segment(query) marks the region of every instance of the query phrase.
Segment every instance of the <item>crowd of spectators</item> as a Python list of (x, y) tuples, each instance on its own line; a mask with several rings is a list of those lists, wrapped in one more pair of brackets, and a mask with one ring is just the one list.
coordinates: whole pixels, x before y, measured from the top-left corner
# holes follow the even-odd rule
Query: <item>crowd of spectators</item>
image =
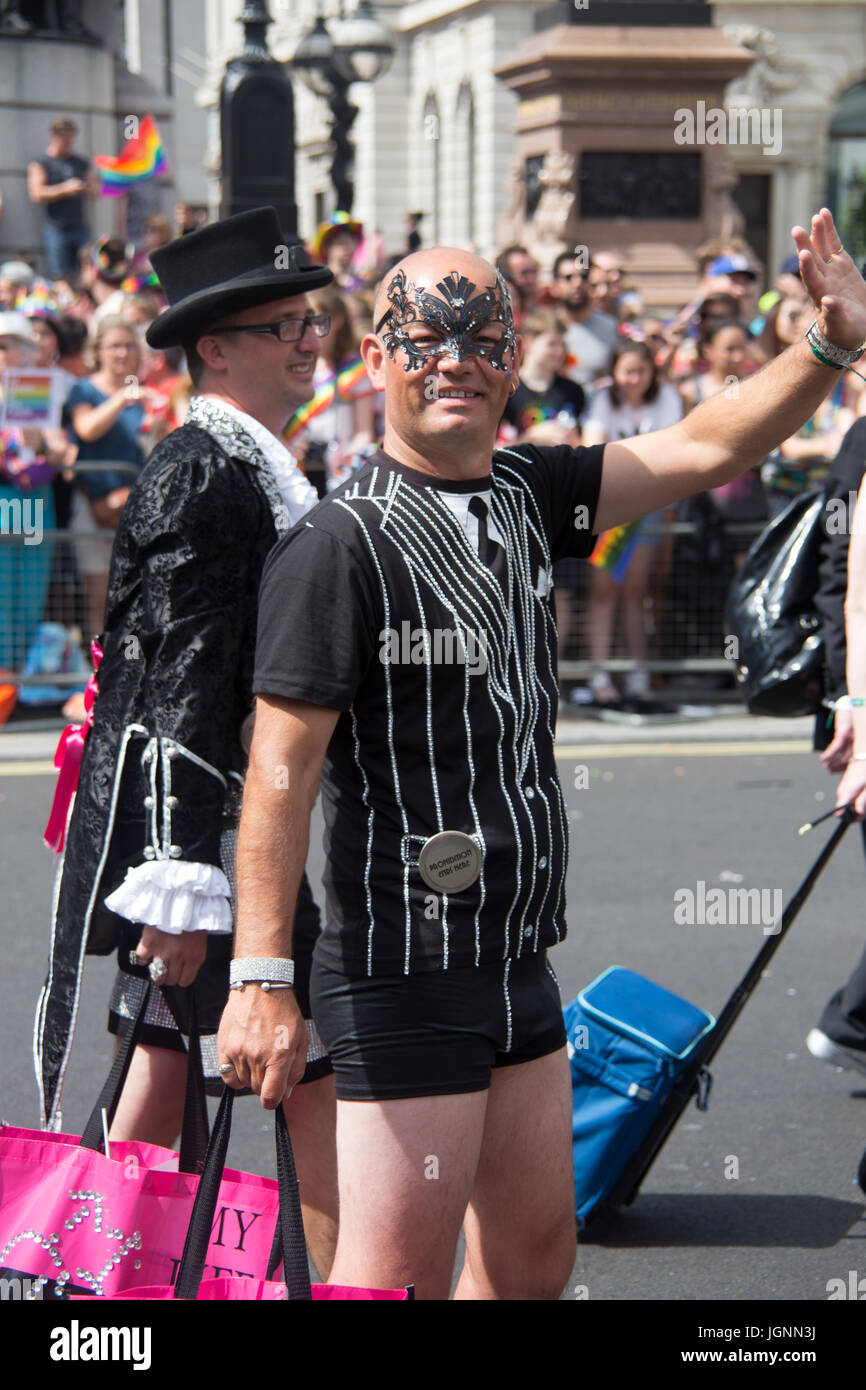
[[(522, 382), (502, 421), (500, 443), (595, 444), (665, 427), (719, 391), (735, 395), (739, 382), (804, 334), (813, 316), (794, 255), (785, 259), (772, 286), (760, 296), (761, 271), (740, 239), (709, 243), (698, 253), (700, 284), (696, 295), (676, 313), (660, 316), (645, 305), (638, 286), (629, 284), (623, 263), (609, 251), (581, 248), (558, 255), (547, 278), (524, 246), (508, 246), (496, 261), (509, 286), (525, 348)], [(577, 700), (643, 712), (660, 706), (646, 702), (654, 684), (644, 664), (648, 658), (718, 657), (721, 653), (725, 594), (755, 534), (797, 494), (820, 485), (852, 420), (866, 413), (862, 381), (847, 372), (813, 418), (755, 469), (735, 481), (646, 519), (623, 535), (603, 538), (588, 564), (570, 562), (557, 568), (556, 593), (561, 656), (581, 655), (594, 664), (588, 690), (572, 691)], [(616, 651), (635, 663), (620, 685), (605, 665)], [(711, 687), (725, 677), (707, 676), (702, 683)], [(585, 614), (579, 634), (575, 614)]]
[[(0, 371), (15, 366), (50, 368), (62, 376), (64, 406), (59, 430), (3, 429), (0, 441), (0, 499), (28, 496), (41, 502), (43, 529), (71, 533), (67, 545), (0, 546), (0, 669), (21, 671), (41, 623), (56, 622), (88, 639), (101, 625), (112, 533), (132, 483), (155, 443), (183, 421), (192, 388), (180, 351), (154, 352), (145, 347), (144, 331), (165, 303), (148, 258), (153, 250), (201, 224), (201, 214), (178, 203), (173, 222), (161, 213), (146, 218), (138, 244), (88, 234), (86, 208), (94, 178), (88, 162), (74, 153), (74, 126), (55, 121), (46, 156), (30, 165), (27, 191), (46, 212), (44, 256), (36, 266), (21, 257), (0, 265)], [(508, 246), (497, 255), (524, 342), (521, 383), (502, 416), (499, 443), (596, 444), (663, 427), (718, 391), (736, 392), (738, 382), (803, 334), (811, 315), (794, 256), (784, 262), (772, 288), (759, 299), (759, 271), (737, 239), (707, 246), (699, 255), (699, 292), (678, 313), (661, 316), (646, 306), (619, 258), (601, 248), (561, 253), (546, 274), (525, 246)], [(832, 396), (802, 430), (747, 476), (608, 539), (589, 562), (566, 562), (555, 576), (561, 654), (590, 659), (595, 673), (578, 698), (604, 706), (640, 706), (651, 692), (646, 659), (718, 653), (723, 593), (754, 532), (795, 494), (820, 480), (851, 421), (866, 410), (858, 378), (845, 373)], [(321, 494), (338, 485), (374, 451), (382, 431), (382, 401), (366, 377), (358, 346), (371, 327), (375, 288), (385, 269), (422, 242), (422, 213), (409, 214), (405, 244), (388, 252), (380, 232), (369, 232), (346, 212), (336, 212), (316, 229), (307, 250), (335, 271), (334, 286), (313, 296), (316, 312), (331, 322), (320, 342), (313, 400), (288, 423), (285, 440)], [(620, 686), (606, 666), (617, 649), (619, 618), (622, 653), (637, 663)], [(674, 520), (695, 522), (688, 533), (673, 535)]]

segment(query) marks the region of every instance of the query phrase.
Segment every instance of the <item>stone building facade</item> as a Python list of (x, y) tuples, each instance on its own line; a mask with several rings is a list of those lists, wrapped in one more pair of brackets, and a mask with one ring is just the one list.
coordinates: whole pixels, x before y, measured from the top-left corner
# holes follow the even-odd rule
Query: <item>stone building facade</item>
[[(494, 74), (532, 34), (541, 5), (520, 0), (414, 0), (409, 5), (377, 4), (376, 12), (393, 30), (398, 52), (388, 73), (372, 86), (358, 84), (351, 93), (360, 110), (354, 131), (357, 148), (355, 213), (370, 227), (380, 228), (390, 249), (402, 246), (406, 212), (422, 209), (424, 238), (475, 244), (488, 254), (498, 245), (498, 226), (509, 200), (509, 173), (514, 161), (517, 99)], [(735, 145), (728, 151), (742, 186), (733, 192), (762, 258), (772, 269), (790, 249), (789, 228), (839, 189), (833, 166), (841, 160), (841, 182), (852, 183), (851, 167), (866, 167), (866, 101), (858, 106), (856, 87), (866, 81), (866, 6), (859, 0), (725, 0), (712, 6), (713, 22), (757, 57), (748, 74), (728, 87), (728, 102), (781, 109), (784, 133), (779, 154), (766, 153), (761, 145)], [(300, 231), (309, 235), (322, 215), (334, 209), (328, 177), (328, 131), (325, 104), (296, 82)], [(311, 26), (318, 10), (336, 15), (339, 0), (272, 0), (271, 49), (288, 62), (300, 35)], [(238, 47), (237, 0), (207, 0), (207, 52), (217, 60), (198, 100), (214, 101), (222, 63)], [(847, 92), (847, 114), (841, 125), (854, 134), (830, 135)], [(859, 109), (864, 112), (861, 146), (858, 142)], [(211, 33), (222, 44), (212, 53)]]
[[(360, 109), (353, 133), (356, 149), (354, 213), (371, 229), (380, 228), (390, 251), (402, 248), (408, 211), (424, 211), (423, 238), (475, 245), (488, 254), (497, 248), (501, 218), (514, 198), (517, 98), (495, 74), (532, 35), (540, 5), (522, 0), (384, 0), (375, 11), (394, 32), (397, 53), (388, 73), (373, 85), (357, 84), (350, 93)], [(38, 247), (39, 213), (25, 197), (26, 163), (44, 147), (49, 119), (68, 112), (80, 120), (80, 148), (90, 154), (120, 149), (123, 115), (151, 108), (160, 124), (172, 171), (158, 191), (165, 212), (176, 196), (217, 209), (219, 202), (219, 84), (227, 60), (241, 52), (240, 0), (86, 0), (80, 8), (86, 24), (101, 38), (98, 47), (0, 36), (0, 186), (4, 200), (0, 256)], [(722, 0), (712, 6), (713, 22), (756, 56), (748, 72), (727, 88), (728, 103), (781, 110), (783, 135), (777, 154), (757, 144), (737, 144), (727, 151), (741, 182), (734, 192), (759, 256), (773, 269), (790, 248), (789, 227), (827, 199), (849, 220), (866, 256), (866, 207), (861, 170), (866, 170), (866, 4), (858, 0)], [(328, 114), (325, 103), (295, 80), (298, 228), (307, 237), (334, 207), (330, 184)], [(322, 9), (327, 19), (337, 15), (340, 0), (270, 0), (270, 47), (277, 59), (289, 63), (298, 40)], [(96, 231), (112, 229), (114, 207), (106, 199), (93, 207)]]
[[(727, 0), (713, 5), (714, 21), (757, 56), (747, 76), (728, 89), (728, 101), (737, 105), (776, 108), (782, 112), (782, 143), (778, 155), (765, 154), (759, 146), (732, 146), (730, 153), (742, 183), (735, 194), (743, 206), (748, 192), (758, 220), (764, 207), (768, 229), (766, 258), (771, 271), (791, 249), (790, 229), (827, 201), (845, 226), (857, 185), (866, 177), (866, 8), (860, 0)], [(852, 245), (860, 256), (866, 256), (866, 234)], [(858, 168), (863, 172), (860, 181), (853, 172)]]

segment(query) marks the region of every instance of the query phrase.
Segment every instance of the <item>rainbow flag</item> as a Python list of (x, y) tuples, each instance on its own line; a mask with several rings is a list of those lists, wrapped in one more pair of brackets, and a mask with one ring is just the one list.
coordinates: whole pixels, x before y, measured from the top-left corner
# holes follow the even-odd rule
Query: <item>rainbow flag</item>
[(640, 525), (640, 520), (607, 530), (601, 534), (589, 558), (590, 563), (611, 573), (617, 582), (622, 581), (635, 546)]
[(366, 372), (363, 360), (359, 357), (340, 370), (336, 377), (331, 375), (317, 387), (311, 400), (299, 408), (292, 417), (285, 430), (283, 437), (286, 442), (291, 441), (314, 418), (332, 405), (337, 398), (346, 399), (354, 398), (352, 392), (354, 387), (365, 378)]
[(157, 127), (152, 115), (148, 113), (140, 121), (137, 136), (129, 139), (118, 157), (95, 156), (93, 162), (98, 169), (102, 180), (101, 195), (115, 197), (124, 194), (131, 185), (152, 178), (158, 174), (168, 172), (168, 166)]

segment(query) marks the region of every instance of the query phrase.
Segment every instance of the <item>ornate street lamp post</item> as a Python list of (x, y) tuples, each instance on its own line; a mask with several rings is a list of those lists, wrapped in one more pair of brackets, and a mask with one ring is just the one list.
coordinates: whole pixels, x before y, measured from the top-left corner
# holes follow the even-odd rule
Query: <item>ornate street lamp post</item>
[(385, 72), (393, 57), (395, 48), (390, 31), (375, 18), (369, 0), (360, 0), (356, 10), (348, 17), (341, 16), (335, 27), (336, 41), (332, 37), (323, 18), (319, 15), (313, 27), (300, 41), (290, 64), (311, 90), (329, 102), (331, 113), (332, 152), (331, 175), (338, 209), (351, 213), (354, 197), (354, 149), (350, 136), (352, 126), (358, 114), (358, 107), (349, 100), (349, 88), (356, 82), (373, 82)]
[(276, 206), (285, 234), (297, 234), (297, 212), (295, 200), (294, 123), (294, 102), (291, 84), (283, 66), (269, 52), (265, 33), (271, 21), (265, 0), (247, 0), (240, 18), (244, 28), (244, 48), (240, 56), (228, 62), (220, 91), (220, 114), (222, 157), (222, 195), (220, 212), (223, 217), (266, 204)]

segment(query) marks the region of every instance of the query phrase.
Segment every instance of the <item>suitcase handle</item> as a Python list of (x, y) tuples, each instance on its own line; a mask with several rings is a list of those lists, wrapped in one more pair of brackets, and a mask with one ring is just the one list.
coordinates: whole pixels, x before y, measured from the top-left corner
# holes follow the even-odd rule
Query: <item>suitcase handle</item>
[(680, 1076), (649, 1132), (604, 1203), (610, 1207), (630, 1204), (636, 1196), (643, 1180), (692, 1095), (698, 1090), (698, 1103), (700, 1108), (699, 1078), (721, 1046), (765, 969), (810, 893), (817, 879), (855, 816), (846, 808), (831, 836), (783, 912), (777, 934), (769, 937), (732, 993), (713, 1027), (698, 1046), (689, 1065)]
[(718, 1051), (767, 966), (809, 895), (817, 879), (855, 817), (852, 811), (846, 808), (833, 833), (783, 912), (777, 933), (767, 938), (719, 1015), (714, 1028), (710, 1031), (697, 1051), (696, 1061), (702, 1066), (710, 1062)]

